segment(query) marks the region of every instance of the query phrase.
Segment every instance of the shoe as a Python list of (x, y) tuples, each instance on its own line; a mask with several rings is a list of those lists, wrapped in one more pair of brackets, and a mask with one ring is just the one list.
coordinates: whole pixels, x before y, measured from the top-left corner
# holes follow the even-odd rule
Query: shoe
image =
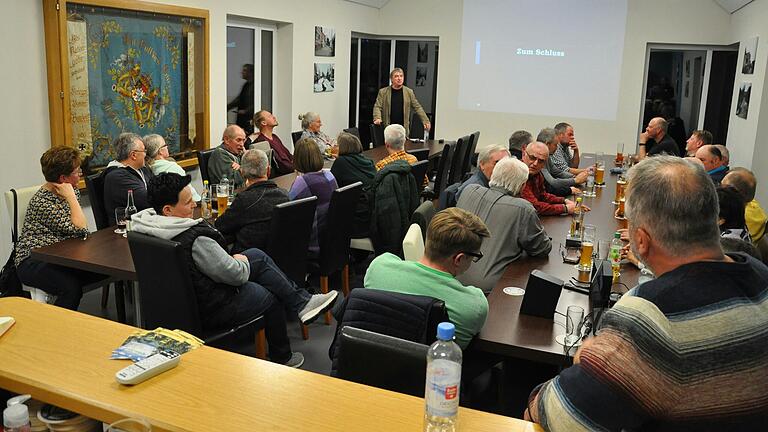
[(304, 363), (305, 359), (302, 353), (298, 352), (292, 352), (290, 359), (284, 363), (283, 364), (283, 365), (294, 368), (300, 368)]
[(325, 294), (317, 294), (313, 295), (301, 311), (299, 311), (299, 317), (301, 321), (305, 325), (313, 321), (322, 313), (329, 309), (333, 304), (338, 295), (338, 291), (332, 291)]

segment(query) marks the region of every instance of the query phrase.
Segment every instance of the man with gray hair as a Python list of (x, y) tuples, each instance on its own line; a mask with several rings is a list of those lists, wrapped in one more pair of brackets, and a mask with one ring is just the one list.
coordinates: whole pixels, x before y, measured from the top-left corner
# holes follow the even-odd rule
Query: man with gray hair
[(218, 184), (225, 176), (230, 183), (234, 183), (234, 188), (240, 188), (244, 182), (242, 177), (239, 172), (240, 166), (240, 158), (244, 150), (244, 146), (246, 137), (244, 130), (238, 125), (228, 125), (223, 134), (222, 143), (212, 153), (208, 161), (208, 172), (210, 184)]
[(547, 430), (763, 430), (768, 413), (768, 373), (768, 267), (749, 256), (740, 253), (724, 254), (720, 245), (718, 198), (713, 184), (701, 166), (674, 156), (658, 156), (644, 160), (629, 170), (626, 196), (626, 214), (631, 248), (637, 258), (658, 277), (632, 289), (603, 315), (597, 336), (585, 340), (574, 356), (574, 365), (552, 380), (534, 389), (525, 417), (539, 423)]
[(245, 189), (239, 193), (225, 213), (216, 219), (215, 226), (225, 237), (228, 241), (233, 242), (232, 253), (238, 253), (251, 248), (266, 249), (268, 241), (272, 215), (275, 206), (289, 201), (288, 194), (269, 179), (270, 171), (270, 164), (264, 151), (257, 149), (250, 149), (243, 154), (239, 171), (245, 180)]
[(377, 125), (382, 125), (386, 126), (396, 124), (403, 125), (406, 138), (410, 131), (410, 124), (412, 111), (416, 113), (421, 121), (426, 131), (430, 131), (431, 125), (428, 117), (417, 99), (413, 90), (404, 85), (404, 71), (400, 68), (394, 68), (390, 75), (391, 85), (383, 88), (379, 90), (373, 109), (373, 123)]
[(715, 148), (716, 147), (720, 150), (722, 158), (723, 163), (727, 168), (729, 165), (730, 158), (729, 155), (729, 151), (725, 145), (719, 144), (715, 144)]
[(461, 184), (458, 189), (456, 195), (456, 199), (459, 199), (461, 194), (466, 187), (471, 184), (477, 184), (487, 188), (489, 185), (489, 179), (497, 162), (503, 158), (511, 156), (508, 150), (505, 146), (495, 145), (491, 145), (480, 150), (478, 157), (478, 170), (468, 179)]
[(722, 180), (728, 172), (728, 166), (724, 163), (722, 154), (718, 146), (714, 145), (704, 145), (698, 149), (695, 155), (696, 158), (701, 161), (707, 173), (715, 184), (715, 185), (719, 185)]
[(478, 216), (487, 226), (492, 235), (482, 245), (480, 251), (484, 258), (474, 264), (468, 271), (458, 277), (463, 284), (476, 286), (487, 293), (491, 291), (510, 263), (526, 256), (545, 256), (551, 251), (551, 240), (544, 230), (535, 209), (531, 203), (519, 197), (521, 191), (528, 179), (529, 170), (525, 163), (514, 158), (509, 157), (499, 160), (493, 169), (488, 188), (475, 184), (467, 186), (458, 201), (457, 207), (468, 211)]
[[(582, 191), (576, 188), (577, 182), (582, 182), (586, 180), (586, 174), (578, 178), (555, 178), (545, 167), (541, 172), (545, 180), (545, 185), (548, 192), (558, 196), (564, 197), (573, 194), (577, 194)], [(527, 145), (534, 141), (530, 132), (523, 130), (519, 130), (514, 132), (509, 139), (510, 149), (510, 153), (519, 160), (523, 160), (522, 152), (524, 151)], [(557, 141), (553, 144), (547, 144), (551, 155), (556, 150), (559, 143)]]
[(644, 132), (640, 134), (638, 145), (639, 145), (639, 154), (638, 156), (641, 160), (647, 156), (653, 156), (661, 154), (665, 154), (679, 156), (679, 148), (675, 140), (667, 134), (668, 123), (663, 117), (655, 117), (650, 120)]
[(104, 206), (110, 226), (116, 224), (115, 209), (121, 207), (126, 207), (128, 191), (133, 190), (134, 204), (138, 211), (150, 207), (147, 197), (147, 184), (154, 176), (153, 172), (145, 166), (145, 159), (146, 151), (144, 143), (139, 135), (132, 133), (122, 133), (114, 140), (112, 145), (116, 155), (115, 159), (102, 174), (104, 179)]

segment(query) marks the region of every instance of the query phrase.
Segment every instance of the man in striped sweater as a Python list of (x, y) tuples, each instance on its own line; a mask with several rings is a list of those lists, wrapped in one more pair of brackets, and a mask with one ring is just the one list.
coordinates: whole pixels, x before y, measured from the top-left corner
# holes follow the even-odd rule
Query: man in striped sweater
[(744, 254), (724, 255), (719, 245), (718, 204), (714, 186), (702, 167), (669, 155), (644, 160), (629, 171), (626, 207), (631, 245), (635, 255), (656, 274), (657, 278), (631, 290), (604, 316), (597, 337), (586, 340), (574, 358), (574, 365), (533, 391), (525, 416), (552, 431), (616, 430), (765, 430), (768, 419), (768, 267)]

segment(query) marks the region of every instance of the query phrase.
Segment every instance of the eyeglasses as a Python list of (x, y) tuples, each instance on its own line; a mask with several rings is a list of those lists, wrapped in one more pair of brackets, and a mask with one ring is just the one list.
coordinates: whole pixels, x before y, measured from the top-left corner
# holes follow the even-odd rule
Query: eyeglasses
[(480, 252), (471, 252), (463, 251), (464, 254), (472, 257), (472, 262), (476, 263), (477, 262), (481, 259), (483, 258), (483, 254)]
[(79, 168), (77, 169), (71, 173), (70, 172), (70, 176), (75, 176), (73, 175), (82, 176), (83, 174), (83, 172), (81, 168)]
[(548, 159), (542, 159), (538, 158), (526, 151), (527, 152), (525, 152), (529, 159), (530, 159), (534, 162), (538, 162), (540, 164), (546, 164), (547, 160)]
[(146, 153), (146, 150), (132, 150), (132, 152), (145, 153)]

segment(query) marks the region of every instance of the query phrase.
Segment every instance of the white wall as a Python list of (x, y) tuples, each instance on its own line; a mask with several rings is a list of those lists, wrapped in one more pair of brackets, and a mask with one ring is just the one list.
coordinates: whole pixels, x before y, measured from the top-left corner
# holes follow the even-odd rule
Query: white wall
[[(732, 15), (730, 28), (732, 42), (741, 42), (739, 54), (737, 74), (736, 74), (727, 142), (731, 158), (731, 166), (744, 166), (752, 169), (758, 179), (757, 198), (763, 204), (768, 203), (768, 151), (765, 140), (768, 135), (768, 109), (761, 111), (761, 102), (768, 98), (768, 88), (765, 84), (766, 78), (766, 67), (768, 56), (768, 1), (760, 0), (751, 3)], [(745, 41), (758, 35), (758, 47), (754, 74), (744, 76), (741, 71)], [(735, 115), (739, 86), (744, 81), (752, 82), (752, 88), (748, 116), (746, 120)]]
[[(641, 105), (646, 46), (648, 42), (662, 43), (723, 44), (729, 41), (729, 15), (713, 1), (691, 0), (629, 0), (617, 117), (616, 121), (601, 121), (512, 114), (492, 113), (458, 110), (457, 103), (459, 80), (459, 63), (462, 16), (462, 0), (391, 0), (382, 10), (382, 28), (389, 34), (438, 36), (440, 44), (437, 102), (436, 137), (455, 138), (473, 130), (481, 130), (480, 146), (506, 143), (512, 131), (525, 128), (535, 135), (542, 127), (551, 126), (560, 121), (568, 121), (574, 125), (577, 141), (585, 151), (615, 152), (616, 141), (623, 141), (628, 147), (636, 143)], [(553, 103), (567, 103), (567, 89), (564, 89), (564, 99)], [(514, 17), (509, 17), (509, 25), (514, 25)]]

